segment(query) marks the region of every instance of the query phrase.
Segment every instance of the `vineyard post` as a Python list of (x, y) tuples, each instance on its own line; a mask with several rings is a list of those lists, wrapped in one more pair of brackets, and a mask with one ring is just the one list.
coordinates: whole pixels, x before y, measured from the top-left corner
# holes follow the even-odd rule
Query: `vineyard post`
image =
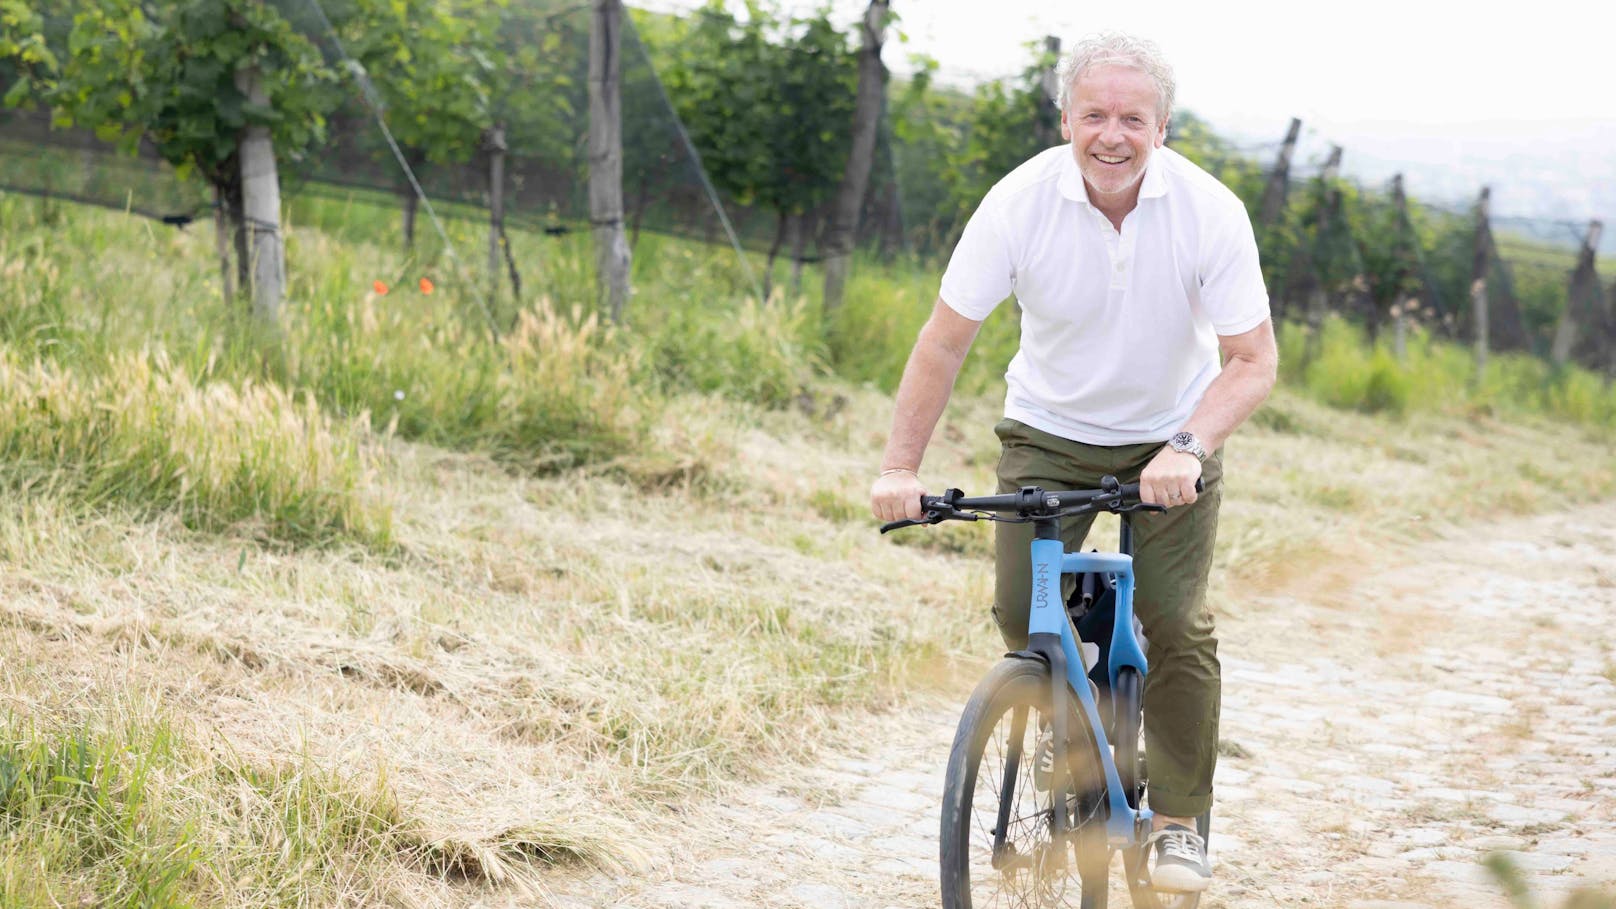
[(1606, 346), (1605, 353), (1605, 384), (1608, 390), (1616, 381), (1616, 280), (1613, 280), (1604, 302), (1605, 324), (1606, 328), (1605, 337)]
[[(1328, 240), (1339, 216), (1341, 204), (1341, 193), (1337, 182), (1343, 151), (1340, 145), (1333, 145), (1319, 178), (1324, 188), (1323, 206), (1318, 216), (1314, 245), (1313, 261), (1315, 266), (1328, 260)], [(1308, 328), (1303, 360), (1310, 363), (1318, 355), (1329, 289), (1325, 280), (1319, 280), (1311, 290), (1306, 305), (1305, 317)], [(1331, 268), (1325, 273), (1333, 274), (1335, 269)]]
[(1551, 360), (1557, 364), (1565, 364), (1575, 351), (1578, 334), (1597, 327), (1602, 320), (1597, 318), (1599, 291), (1595, 263), (1596, 253), (1602, 231), (1602, 222), (1592, 219), (1586, 232), (1576, 268), (1572, 275), (1566, 306), (1558, 325), (1551, 349)]
[(1285, 204), (1288, 187), (1290, 165), (1298, 138), (1301, 124), (1300, 119), (1292, 117), (1286, 135), (1273, 170), (1265, 187), (1260, 210), (1260, 219), (1264, 227), (1270, 226), (1278, 220)]
[[(1406, 275), (1403, 269), (1399, 268), (1396, 294), (1391, 309), (1391, 314), (1394, 321), (1394, 333), (1393, 350), (1396, 358), (1400, 364), (1406, 360), (1406, 336), (1408, 316), (1407, 312), (1414, 300), (1404, 287)], [(1403, 179), (1403, 174), (1394, 175), (1392, 182), (1392, 198), (1399, 215), (1399, 232), (1403, 241), (1410, 245), (1417, 244), (1409, 214)]]
[[(1290, 166), (1302, 121), (1293, 117), (1275, 164), (1266, 184), (1259, 211), (1259, 228), (1265, 241), (1265, 248), (1271, 251), (1275, 248), (1273, 242), (1283, 215), (1288, 189)], [(1284, 280), (1273, 278), (1274, 287), (1279, 291), (1274, 295), (1273, 316), (1276, 329), (1281, 328), (1281, 321), (1287, 314), (1285, 296), (1288, 282), (1288, 274)]]
[[(284, 280), (284, 262), (280, 231), (280, 197), (274, 149), (269, 127), (260, 123), (245, 127), (238, 146), (243, 205), (243, 229), (246, 233), (248, 256), (247, 274), (250, 283), (253, 317), (272, 328), (278, 323)], [(236, 71), (236, 84), (251, 104), (261, 109), (269, 108), (268, 92), (259, 69), (254, 65)]]
[(491, 306), (496, 302), (500, 287), (500, 246), (503, 229), (504, 205), (504, 157), (507, 149), (504, 123), (496, 123), (489, 131), (486, 138), (486, 145), (489, 155), (490, 205), (490, 217), (488, 243), (488, 269)]
[(630, 256), (623, 224), (620, 70), (621, 27), (623, 6), (621, 0), (592, 0), (588, 88), (589, 102), (588, 148), (590, 215), (595, 248), (597, 289), (613, 322), (619, 322), (630, 292), (629, 279)]
[(1056, 61), (1057, 65), (1045, 67), (1042, 76), (1042, 85), (1044, 97), (1048, 104), (1040, 113), (1036, 120), (1039, 136), (1039, 144), (1042, 149), (1061, 144), (1058, 106), (1059, 92), (1058, 62), (1061, 54), (1061, 39), (1057, 36), (1045, 36), (1044, 41), (1044, 57), (1049, 60)]
[(225, 300), (228, 304), (234, 300), (236, 290), (229, 253), (229, 232), (226, 200), (219, 186), (213, 185), (216, 250), (221, 270), (221, 286)]
[(1488, 296), (1488, 279), (1490, 240), (1489, 208), (1490, 204), (1490, 187), (1483, 186), (1478, 199), (1470, 285), (1472, 319), (1474, 334), (1476, 369), (1476, 379), (1479, 386), (1484, 377), (1488, 358), (1490, 334)]
[(871, 0), (861, 23), (861, 45), (858, 57), (858, 74), (851, 147), (847, 165), (831, 210), (822, 248), (825, 259), (824, 285), (822, 307), (827, 314), (840, 307), (847, 277), (859, 214), (871, 169), (885, 91), (886, 69), (881, 59), (889, 8), (889, 0)]
[(403, 204), (403, 219), (402, 223), (403, 243), (403, 251), (407, 256), (414, 250), (415, 227), (417, 219), (419, 200), (412, 187), (405, 187), (401, 192)]
[(1605, 369), (1604, 380), (1607, 391), (1616, 386), (1616, 282), (1613, 281), (1610, 293), (1605, 302), (1606, 323), (1605, 344)]
[(791, 237), (792, 259), (789, 296), (794, 299), (800, 296), (802, 291), (802, 277), (804, 261), (809, 234), (807, 223), (810, 215), (807, 211), (791, 216)]

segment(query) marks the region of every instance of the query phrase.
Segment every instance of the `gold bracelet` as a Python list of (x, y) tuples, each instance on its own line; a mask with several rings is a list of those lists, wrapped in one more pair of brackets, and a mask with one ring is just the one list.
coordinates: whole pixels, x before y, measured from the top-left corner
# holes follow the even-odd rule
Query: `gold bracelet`
[(880, 474), (880, 477), (884, 477), (891, 474), (899, 472), (906, 472), (912, 475), (918, 476), (917, 472), (913, 469), (902, 467), (891, 468), (883, 469)]

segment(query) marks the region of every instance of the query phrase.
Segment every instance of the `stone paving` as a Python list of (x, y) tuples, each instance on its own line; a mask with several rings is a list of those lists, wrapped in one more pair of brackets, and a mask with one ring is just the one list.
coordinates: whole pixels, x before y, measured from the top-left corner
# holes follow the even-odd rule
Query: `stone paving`
[[(1611, 887), (1616, 871), (1616, 507), (1600, 506), (1566, 514), (1503, 523), (1397, 553), (1378, 553), (1349, 585), (1320, 578), (1316, 590), (1249, 602), (1222, 622), (1224, 676), (1223, 741), (1212, 849), (1217, 875), (1205, 909), (1282, 906), (1358, 909), (1505, 909), (1507, 902), (1480, 862), (1488, 853), (1505, 853), (1525, 873), (1546, 909), (1577, 887)], [(876, 909), (938, 905), (936, 826), (941, 777), (959, 704), (933, 702), (874, 720), (864, 753), (835, 755), (718, 806), (666, 822), (688, 828), (677, 844), (630, 872), (558, 881), (551, 895), (560, 907), (794, 907)]]

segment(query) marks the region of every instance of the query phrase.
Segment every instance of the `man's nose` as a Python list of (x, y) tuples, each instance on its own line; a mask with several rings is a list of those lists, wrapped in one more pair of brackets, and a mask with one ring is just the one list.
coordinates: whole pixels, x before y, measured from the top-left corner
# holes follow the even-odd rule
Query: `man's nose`
[(1121, 144), (1123, 137), (1120, 120), (1116, 118), (1106, 118), (1100, 136), (1102, 143), (1109, 145)]

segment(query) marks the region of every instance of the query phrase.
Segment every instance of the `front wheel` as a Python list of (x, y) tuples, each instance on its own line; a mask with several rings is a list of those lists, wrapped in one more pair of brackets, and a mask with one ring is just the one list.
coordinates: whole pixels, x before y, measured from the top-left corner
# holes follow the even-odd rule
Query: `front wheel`
[[(1077, 907), (1096, 909), (1105, 905), (1107, 853), (1104, 836), (1104, 785), (1095, 741), (1087, 723), (1076, 710), (1076, 695), (1068, 698), (1067, 824), (1071, 831), (1059, 842), (1055, 836), (1053, 786), (1051, 682), (1048, 666), (1037, 660), (1009, 658), (1000, 662), (978, 686), (967, 703), (952, 748), (946, 774), (940, 836), (941, 882), (944, 909), (983, 909), (1000, 906)], [(1000, 818), (1006, 820), (1002, 837), (999, 833)]]

